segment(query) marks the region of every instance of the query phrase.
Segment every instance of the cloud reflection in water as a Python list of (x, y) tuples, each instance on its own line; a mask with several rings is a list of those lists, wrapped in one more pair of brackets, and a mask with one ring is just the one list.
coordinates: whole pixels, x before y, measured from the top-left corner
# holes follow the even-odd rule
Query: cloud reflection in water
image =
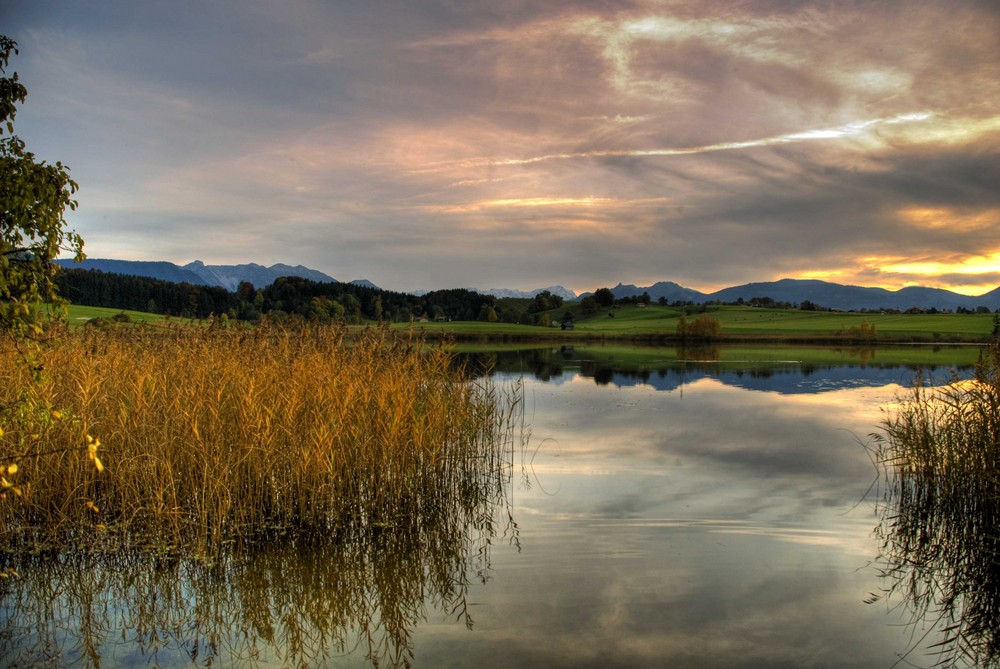
[(482, 611), (474, 645), (464, 645), (451, 628), (434, 626), (417, 631), (418, 650), (435, 657), (449, 647), (464, 654), (456, 666), (496, 657), (491, 666), (564, 667), (804, 667), (890, 666), (901, 643), (883, 612), (863, 605), (874, 576), (864, 568), (878, 551), (871, 533), (874, 522), (869, 487), (876, 474), (861, 443), (879, 422), (880, 406), (901, 386), (855, 387), (815, 394), (752, 392), (706, 377), (685, 385), (683, 392), (660, 392), (650, 384), (603, 385), (568, 371), (547, 382), (527, 382), (533, 439), (540, 447), (531, 464), (531, 488), (515, 490), (515, 506), (525, 550), (518, 556), (497, 555), (495, 580), (476, 597)]

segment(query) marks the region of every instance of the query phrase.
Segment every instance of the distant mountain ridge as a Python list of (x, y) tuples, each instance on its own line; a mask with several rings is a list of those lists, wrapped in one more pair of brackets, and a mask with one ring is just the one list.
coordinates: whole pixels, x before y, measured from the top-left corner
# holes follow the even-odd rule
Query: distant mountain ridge
[(254, 263), (235, 265), (207, 265), (198, 260), (183, 266), (183, 268), (199, 275), (210, 285), (219, 285), (230, 291), (235, 291), (241, 282), (247, 281), (258, 287), (268, 286), (280, 277), (295, 276), (319, 282), (335, 282), (333, 278), (322, 272), (308, 268), (302, 265), (293, 266), (280, 263), (267, 267)]
[[(908, 309), (913, 308), (945, 310), (974, 309), (981, 306), (993, 311), (1000, 309), (1000, 287), (979, 296), (967, 296), (942, 289), (912, 286), (895, 291), (879, 288), (844, 285), (817, 280), (782, 279), (774, 282), (756, 282), (725, 288), (712, 293), (705, 293), (670, 282), (659, 282), (647, 287), (619, 284), (610, 290), (617, 297), (630, 297), (647, 293), (654, 302), (663, 296), (668, 302), (681, 301), (699, 303), (720, 301), (725, 303), (769, 297), (776, 301), (797, 304), (809, 301), (823, 308), (850, 310)], [(593, 293), (581, 293), (580, 299)]]
[[(809, 301), (823, 308), (850, 310), (908, 309), (913, 308), (947, 310), (986, 308), (992, 311), (1000, 310), (1000, 287), (979, 296), (968, 296), (941, 289), (913, 286), (894, 291), (878, 288), (845, 285), (817, 280), (783, 279), (772, 282), (755, 282), (729, 287), (709, 294), (685, 287), (671, 281), (661, 281), (646, 287), (620, 283), (610, 290), (618, 298), (636, 296), (647, 293), (654, 302), (664, 297), (668, 302), (733, 302), (768, 297), (776, 301), (797, 304)], [(234, 292), (242, 281), (248, 281), (258, 288), (267, 286), (282, 276), (296, 276), (319, 282), (337, 282), (334, 278), (322, 272), (300, 265), (277, 264), (267, 267), (254, 263), (234, 265), (209, 265), (197, 260), (182, 266), (164, 261), (131, 261), (108, 259), (88, 259), (79, 264), (69, 260), (55, 260), (57, 264), (69, 268), (92, 269), (121, 274), (150, 277), (177, 283), (185, 282), (197, 285), (220, 286)], [(528, 291), (500, 288), (469, 290), (496, 297), (530, 298), (545, 290), (566, 300), (576, 300), (594, 294), (587, 291), (578, 295), (560, 284)], [(377, 288), (375, 284), (365, 278), (350, 282), (356, 285)], [(428, 291), (408, 291), (416, 296)]]
[(235, 265), (208, 265), (199, 260), (180, 266), (166, 261), (130, 261), (107, 259), (87, 259), (77, 264), (70, 260), (55, 260), (62, 267), (88, 270), (93, 269), (106, 272), (154, 278), (177, 283), (186, 282), (196, 285), (221, 286), (232, 292), (237, 290), (240, 283), (244, 281), (250, 282), (256, 287), (266, 287), (280, 277), (295, 276), (319, 282), (335, 282), (335, 279), (324, 273), (301, 265), (293, 266), (280, 263), (267, 267), (254, 263)]
[(561, 297), (565, 300), (576, 300), (578, 296), (574, 292), (560, 285), (554, 285), (544, 288), (540, 288), (528, 291), (524, 291), (515, 289), (497, 288), (492, 288), (485, 290), (473, 289), (482, 294), (491, 295), (498, 298), (532, 298), (536, 295), (542, 292), (547, 291), (554, 295)]

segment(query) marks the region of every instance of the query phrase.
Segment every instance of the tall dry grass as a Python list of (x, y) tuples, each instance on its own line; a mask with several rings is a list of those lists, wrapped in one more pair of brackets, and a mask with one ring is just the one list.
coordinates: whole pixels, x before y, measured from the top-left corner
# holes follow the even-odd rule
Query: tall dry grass
[(883, 474), (884, 495), (880, 510), (881, 557), (878, 563), (885, 580), (885, 592), (872, 598), (899, 599), (912, 616), (916, 642), (913, 647), (931, 645), (938, 666), (995, 666), (1000, 659), (1000, 343), (995, 342), (982, 353), (973, 378), (936, 389), (918, 387), (885, 417), (882, 434), (874, 435), (876, 459)]
[[(483, 381), (468, 381), (456, 370), (449, 352), (417, 341), (393, 339), (385, 331), (370, 329), (348, 341), (344, 330), (333, 327), (229, 329), (190, 326), (155, 331), (127, 328), (76, 331), (40, 355), (45, 369), (41, 383), (34, 383), (12, 349), (0, 352), (6, 376), (0, 392), (0, 405), (42, 407), (33, 435), (8, 428), (0, 439), (0, 462), (18, 465), (10, 478), (25, 494), (0, 501), (0, 535), (8, 546), (67, 544), (99, 534), (123, 541), (196, 552), (211, 551), (229, 542), (249, 542), (281, 536), (332, 536), (345, 529), (413, 527), (478, 503), (502, 484), (508, 442), (503, 430), (519, 400)], [(100, 443), (87, 458), (88, 435)], [(30, 387), (30, 399), (18, 395)]]

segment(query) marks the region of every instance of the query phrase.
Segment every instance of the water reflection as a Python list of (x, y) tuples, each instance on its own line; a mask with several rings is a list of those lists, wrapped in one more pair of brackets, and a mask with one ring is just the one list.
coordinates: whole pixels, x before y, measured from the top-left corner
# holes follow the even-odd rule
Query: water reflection
[(464, 361), (475, 369), (527, 374), (538, 380), (550, 383), (577, 376), (592, 379), (595, 384), (628, 387), (643, 384), (660, 391), (675, 391), (703, 379), (716, 379), (728, 385), (749, 390), (778, 392), (785, 394), (809, 394), (850, 387), (878, 387), (894, 384), (909, 386), (918, 376), (926, 386), (946, 383), (955, 376), (969, 375), (979, 350), (974, 347), (948, 350), (912, 347), (892, 354), (864, 347), (822, 351), (816, 360), (803, 359), (818, 350), (792, 347), (746, 349), (734, 346), (644, 347), (585, 346), (564, 345), (471, 353), (464, 355)]
[[(516, 461), (513, 485), (489, 485), (474, 508), (436, 526), (423, 518), (349, 541), (271, 547), (211, 565), (124, 557), (117, 563), (92, 557), (27, 564), (0, 603), (0, 657), (10, 664), (101, 665), (369, 666), (373, 661), (421, 666), (614, 667), (890, 667), (911, 639), (882, 608), (862, 603), (880, 581), (867, 567), (878, 547), (872, 537), (872, 465), (860, 441), (880, 423), (884, 403), (914, 378), (917, 364), (875, 362), (888, 355), (845, 352), (839, 365), (824, 351), (809, 366), (781, 361), (802, 357), (776, 352), (766, 365), (733, 360), (762, 356), (727, 350), (544, 349), (531, 352), (478, 354), (474, 358), (502, 379), (527, 375), (524, 386), (532, 448)], [(995, 494), (969, 517), (980, 527), (998, 500)], [(950, 358), (936, 364), (943, 377), (962, 365)], [(500, 538), (523, 540), (524, 551)]]
[(413, 657), (412, 630), (433, 610), (470, 629), (474, 625), (468, 602), (469, 587), (490, 579), (492, 544), (501, 539), (517, 546), (518, 534), (508, 499), (510, 466), (500, 476), (483, 477), (452, 506), (431, 517), (403, 518), (373, 530), (311, 540), (291, 539), (223, 555), (213, 564), (152, 554), (147, 551), (21, 556), (15, 566), (19, 576), (0, 582), (0, 665), (14, 667), (65, 666), (84, 667), (155, 666), (300, 667), (376, 665), (409, 666)]
[[(902, 607), (909, 615), (917, 646), (930, 646), (925, 661), (936, 666), (990, 667), (1000, 665), (1000, 480), (998, 476), (998, 389), (995, 385), (977, 394), (984, 403), (975, 407), (957, 386), (941, 395), (916, 394), (887, 426), (888, 439), (882, 441), (876, 455), (883, 468), (885, 484), (878, 533), (882, 541), (880, 563), (884, 589), (870, 598), (873, 603), (884, 598), (892, 605)], [(904, 658), (909, 662), (918, 662), (916, 646)]]
[(585, 667), (889, 667), (898, 643), (896, 628), (887, 625), (883, 612), (862, 604), (875, 579), (864, 567), (873, 554), (871, 507), (863, 501), (873, 473), (870, 461), (854, 436), (866, 434), (878, 420), (882, 390), (849, 388), (810, 395), (751, 392), (706, 377), (686, 386), (684, 394), (657, 392), (647, 385), (606, 387), (568, 371), (556, 382), (528, 381), (526, 394), (536, 454), (530, 459), (533, 487), (516, 489), (515, 502), (526, 549), (519, 555), (499, 554), (495, 581), (474, 595), (483, 624), (468, 639), (440, 627), (417, 629), (418, 655), (437, 667), (455, 656), (450, 666)]

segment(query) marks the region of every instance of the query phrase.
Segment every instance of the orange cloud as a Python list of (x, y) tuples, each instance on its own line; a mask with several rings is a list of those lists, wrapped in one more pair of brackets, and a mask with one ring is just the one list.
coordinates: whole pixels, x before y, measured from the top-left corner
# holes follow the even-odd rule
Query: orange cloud
[(957, 232), (968, 232), (990, 228), (996, 228), (1000, 223), (1000, 209), (991, 209), (969, 212), (948, 208), (931, 208), (912, 206), (900, 210), (898, 214), (901, 219), (909, 224), (922, 229), (945, 229)]
[(838, 283), (879, 287), (894, 290), (913, 285), (941, 288), (962, 294), (976, 296), (996, 288), (1000, 274), (1000, 248), (981, 255), (967, 256), (951, 254), (946, 258), (910, 258), (898, 256), (871, 256), (858, 258), (855, 264), (832, 269), (804, 271), (790, 274), (791, 278), (824, 280)]

